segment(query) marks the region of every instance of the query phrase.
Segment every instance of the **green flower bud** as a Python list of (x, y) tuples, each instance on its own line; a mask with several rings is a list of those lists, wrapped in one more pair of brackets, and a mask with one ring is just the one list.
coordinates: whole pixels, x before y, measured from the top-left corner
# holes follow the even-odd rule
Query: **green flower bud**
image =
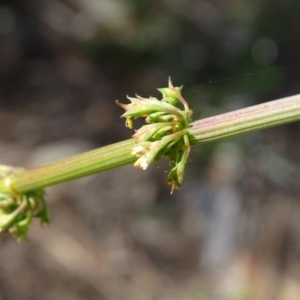
[(176, 87), (172, 89), (168, 88), (161, 88), (157, 90), (163, 95), (163, 97), (162, 102), (166, 102), (170, 104), (175, 105), (179, 102), (179, 97), (178, 99), (177, 93), (175, 93), (174, 89), (176, 89), (181, 94), (182, 86), (180, 87)]
[(170, 77), (169, 78), (168, 83), (168, 87), (166, 88), (159, 88), (158, 90), (163, 96), (162, 102), (167, 102), (173, 105), (176, 105), (180, 100), (178, 97), (178, 93), (181, 94), (181, 89), (182, 91), (183, 86), (174, 88)]
[(165, 112), (155, 112), (150, 114), (145, 118), (145, 122), (148, 123), (154, 123), (165, 122), (178, 121), (178, 117), (175, 116), (170, 114), (166, 114)]
[(0, 231), (4, 231), (6, 230), (15, 235), (18, 240), (21, 240), (25, 238), (33, 217), (40, 219), (41, 223), (49, 223), (49, 216), (48, 212), (44, 198), (44, 194), (43, 190), (34, 190), (36, 191), (29, 192), (22, 194), (16, 193), (13, 190), (11, 194), (4, 195), (0, 193)]
[(138, 130), (136, 132), (132, 137), (138, 142), (156, 140), (164, 136), (167, 132), (171, 133), (175, 131), (175, 127), (173, 127), (177, 124), (171, 122), (167, 122), (165, 123), (158, 123), (146, 125), (143, 126)]

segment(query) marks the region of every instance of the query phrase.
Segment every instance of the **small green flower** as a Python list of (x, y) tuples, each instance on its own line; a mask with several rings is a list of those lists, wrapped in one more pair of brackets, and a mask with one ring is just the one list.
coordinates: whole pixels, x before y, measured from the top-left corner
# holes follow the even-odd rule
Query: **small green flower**
[(46, 204), (44, 198), (44, 190), (36, 190), (31, 192), (23, 193), (19, 193), (13, 190), (10, 186), (10, 182), (9, 175), (13, 173), (20, 172), (23, 170), (4, 166), (0, 166), (0, 176), (6, 176), (6, 185), (10, 188), (11, 192), (10, 194), (0, 194), (0, 232), (4, 231), (8, 231), (12, 234), (15, 235), (18, 240), (22, 240), (25, 238), (32, 220), (34, 218), (39, 218), (42, 224), (45, 223), (49, 223), (49, 216)]
[(175, 91), (171, 88), (173, 88), (170, 78), (169, 79), (169, 87), (167, 88), (159, 88), (158, 90), (163, 96), (162, 100), (160, 101), (170, 103), (171, 105), (175, 105), (179, 102), (178, 93), (181, 94), (181, 89), (182, 91), (183, 86), (179, 87), (174, 87)]
[(126, 112), (120, 117), (126, 117), (126, 126), (132, 129), (132, 125), (131, 118), (147, 117), (147, 116), (157, 112), (163, 112), (164, 114), (177, 116), (177, 118), (184, 118), (181, 110), (174, 106), (166, 102), (159, 101), (159, 100), (153, 97), (147, 98), (143, 98), (139, 96), (135, 96), (137, 98), (127, 97), (132, 103), (126, 105), (116, 101), (116, 104), (123, 108)]
[(164, 122), (166, 123), (160, 122), (162, 123), (156, 123), (142, 126), (132, 137), (137, 141), (135, 142), (141, 142), (146, 140), (149, 141), (154, 141), (161, 138), (167, 134), (171, 134), (174, 130), (175, 122)]
[(178, 117), (175, 116), (170, 114), (165, 114), (165, 112), (155, 112), (150, 114), (145, 118), (145, 122), (148, 123), (154, 123), (165, 122), (178, 121)]
[(185, 135), (183, 137), (183, 141), (184, 145), (179, 145), (178, 149), (176, 149), (177, 151), (170, 154), (171, 160), (171, 162), (173, 166), (168, 176), (168, 180), (167, 181), (170, 186), (171, 184), (171, 194), (173, 193), (174, 189), (179, 189), (183, 181), (184, 175), (185, 166), (189, 157), (190, 149), (188, 137), (189, 136)]
[[(171, 193), (173, 193), (174, 189), (178, 189), (183, 182), (184, 170), (190, 150), (190, 135), (188, 132), (189, 125), (192, 121), (191, 118), (192, 112), (189, 108), (187, 103), (181, 95), (182, 87), (173, 87), (170, 77), (169, 80), (169, 87), (158, 89), (162, 95), (162, 99), (159, 100), (153, 97), (147, 98), (143, 98), (139, 96), (135, 98), (127, 97), (131, 103), (127, 104), (123, 104), (116, 101), (118, 105), (125, 109), (125, 113), (121, 116), (126, 118), (126, 126), (132, 129), (133, 125), (132, 119), (144, 117), (147, 124), (138, 129), (133, 136), (136, 142), (136, 146), (130, 152), (138, 158), (133, 166), (146, 170), (150, 164), (159, 159), (164, 155), (169, 157), (172, 166), (168, 178), (168, 182), (171, 186)], [(182, 110), (175, 106), (177, 103), (181, 103), (185, 109)]]

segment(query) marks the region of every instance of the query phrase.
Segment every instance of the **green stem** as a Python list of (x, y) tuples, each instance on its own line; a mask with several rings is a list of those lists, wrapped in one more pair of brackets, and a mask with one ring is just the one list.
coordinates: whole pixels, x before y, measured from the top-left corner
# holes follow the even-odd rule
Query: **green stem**
[(193, 122), (189, 131), (194, 137), (193, 144), (215, 141), (268, 128), (300, 120), (300, 94), (294, 96), (283, 98), (278, 100), (272, 101), (242, 109), (219, 115)]
[[(12, 191), (22, 193), (36, 189), (45, 187), (72, 180), (106, 170), (134, 162), (137, 158), (129, 153), (135, 144), (134, 140), (130, 139), (94, 150), (77, 155), (33, 169), (28, 169), (0, 180), (0, 193), (11, 193)], [(7, 182), (8, 177), (10, 181), (9, 186)]]
[[(135, 143), (132, 139), (114, 144), (68, 158), (34, 169), (24, 171), (10, 176), (0, 180), (0, 193), (9, 193), (13, 192), (22, 193), (36, 189), (45, 187), (82, 177), (95, 173), (131, 163), (136, 160), (136, 157), (130, 153)], [(192, 144), (214, 141), (283, 124), (300, 120), (300, 95), (293, 96), (281, 99), (227, 113), (193, 122), (189, 132), (193, 137)]]

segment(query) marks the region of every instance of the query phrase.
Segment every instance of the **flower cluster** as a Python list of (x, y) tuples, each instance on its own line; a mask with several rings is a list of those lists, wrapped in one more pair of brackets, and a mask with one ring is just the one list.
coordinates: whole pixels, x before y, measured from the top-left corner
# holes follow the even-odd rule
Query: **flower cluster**
[[(132, 149), (131, 153), (139, 157), (133, 166), (138, 167), (144, 170), (152, 163), (160, 158), (164, 155), (170, 158), (171, 166), (171, 170), (168, 177), (168, 182), (171, 186), (171, 193), (173, 193), (174, 189), (179, 188), (183, 180), (184, 168), (187, 161), (190, 150), (190, 135), (188, 131), (192, 113), (183, 97), (181, 95), (181, 91), (182, 87), (173, 87), (170, 77), (169, 84), (167, 88), (158, 89), (162, 95), (161, 101), (154, 97), (144, 98), (136, 95), (136, 98), (128, 97), (130, 104), (123, 104), (116, 101), (116, 103), (126, 111), (121, 117), (126, 117), (126, 127), (133, 128), (133, 119), (144, 117), (147, 124), (138, 129), (133, 136), (136, 142), (136, 146)], [(177, 103), (181, 103), (184, 107), (183, 111), (176, 106)]]
[[(0, 232), (4, 231), (8, 231), (12, 234), (16, 236), (19, 241), (25, 238), (30, 224), (33, 218), (35, 217), (40, 219), (41, 223), (49, 223), (49, 217), (48, 212), (44, 198), (44, 191), (40, 190), (24, 193), (19, 193), (12, 190), (10, 194), (0, 194)], [(6, 177), (6, 183), (8, 187), (10, 187), (9, 174), (19, 172), (23, 170), (21, 169), (11, 168), (11, 167), (0, 165), (0, 176)]]

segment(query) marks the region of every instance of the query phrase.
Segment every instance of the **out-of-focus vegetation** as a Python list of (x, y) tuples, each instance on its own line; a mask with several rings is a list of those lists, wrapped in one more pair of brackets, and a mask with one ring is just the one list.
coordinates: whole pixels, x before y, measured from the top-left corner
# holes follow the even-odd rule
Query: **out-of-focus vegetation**
[[(48, 200), (53, 221), (50, 228), (40, 228), (39, 223), (30, 231), (28, 243), (18, 245), (8, 236), (2, 236), (0, 242), (0, 296), (4, 299), (216, 299), (268, 299), (291, 300), (300, 298), (300, 204), (300, 124), (292, 124), (217, 143), (207, 144), (194, 149), (191, 162), (187, 164), (186, 181), (181, 190), (171, 197), (165, 183), (164, 165), (143, 172), (128, 166), (48, 189)], [(174, 85), (184, 85), (183, 94), (194, 111), (194, 120), (300, 92), (300, 4), (298, 0), (281, 1), (147, 0), (136, 1), (106, 0), (40, 0), (30, 1), (0, 1), (0, 155), (2, 164), (32, 167), (93, 148), (128, 138), (130, 134), (119, 118), (120, 112), (113, 100), (125, 98), (126, 94), (154, 95), (154, 87), (166, 86), (168, 75), (172, 77)]]

